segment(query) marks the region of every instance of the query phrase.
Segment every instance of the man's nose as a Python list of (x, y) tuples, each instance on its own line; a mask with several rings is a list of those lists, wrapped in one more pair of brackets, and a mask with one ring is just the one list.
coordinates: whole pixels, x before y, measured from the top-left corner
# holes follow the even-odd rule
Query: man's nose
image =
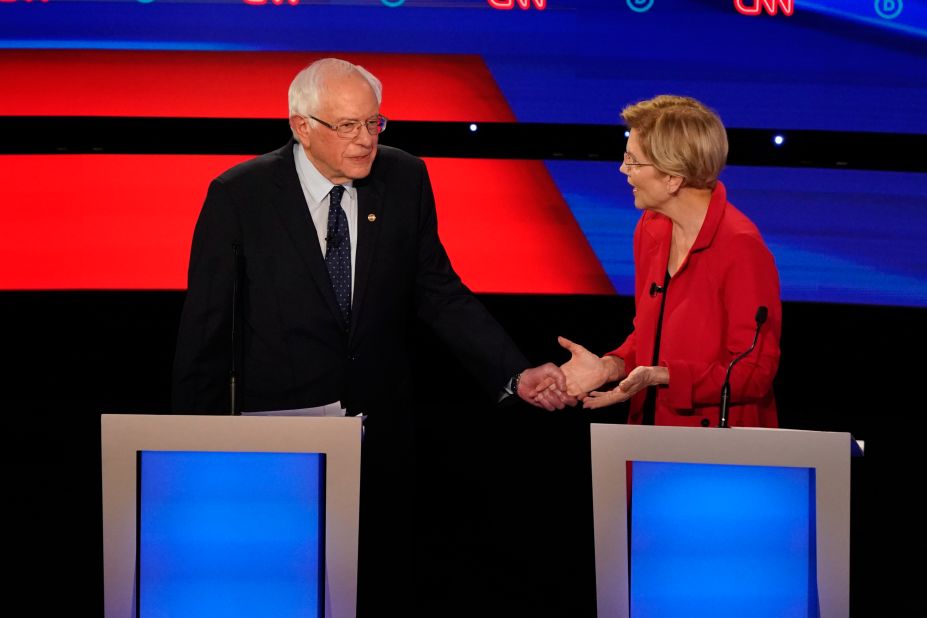
[(353, 141), (358, 144), (365, 146), (373, 146), (376, 142), (378, 136), (372, 135), (370, 133), (365, 125), (362, 124)]

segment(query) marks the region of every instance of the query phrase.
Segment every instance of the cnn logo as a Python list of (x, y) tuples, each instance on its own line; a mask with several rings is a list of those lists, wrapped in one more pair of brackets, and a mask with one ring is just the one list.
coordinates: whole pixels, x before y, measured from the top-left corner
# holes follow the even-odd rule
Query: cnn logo
[(755, 16), (760, 14), (763, 10), (770, 15), (776, 15), (780, 7), (783, 14), (790, 17), (794, 11), (794, 0), (755, 0), (751, 3), (744, 0), (734, 0), (734, 5), (737, 11), (742, 15)]
[(533, 3), (537, 10), (545, 10), (547, 2), (547, 0), (487, 0), (489, 5), (493, 8), (499, 10), (512, 10), (516, 4), (523, 10), (529, 9), (531, 4)]

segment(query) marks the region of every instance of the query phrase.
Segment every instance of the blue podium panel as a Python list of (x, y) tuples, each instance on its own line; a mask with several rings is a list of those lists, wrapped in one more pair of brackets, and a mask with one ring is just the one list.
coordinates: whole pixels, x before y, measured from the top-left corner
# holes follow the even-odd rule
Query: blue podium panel
[(319, 617), (324, 611), (323, 587), (325, 476), (325, 454), (311, 453), (139, 451), (138, 524), (138, 615), (142, 618), (171, 617)]
[(791, 618), (815, 618), (819, 615), (815, 550), (815, 470), (810, 468), (654, 462), (635, 461), (631, 464), (629, 537), (630, 543), (630, 611), (632, 617)]

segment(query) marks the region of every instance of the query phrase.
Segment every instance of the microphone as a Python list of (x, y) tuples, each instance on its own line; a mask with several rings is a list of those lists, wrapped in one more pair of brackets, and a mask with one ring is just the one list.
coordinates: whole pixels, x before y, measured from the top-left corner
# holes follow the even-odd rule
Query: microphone
[(231, 341), (231, 363), (229, 377), (230, 415), (241, 415), (241, 403), (239, 395), (238, 370), (238, 359), (241, 353), (241, 327), (240, 323), (241, 317), (241, 295), (239, 291), (242, 275), (242, 258), (240, 245), (234, 243), (232, 247), (234, 263), (233, 281), (231, 305), (231, 320), (232, 324)]
[(649, 291), (650, 297), (654, 297), (658, 294), (662, 294), (666, 292), (666, 287), (658, 285), (656, 282), (652, 282)]
[(753, 341), (749, 348), (744, 352), (732, 360), (727, 370), (721, 393), (719, 427), (724, 428), (728, 428), (728, 412), (730, 396), (730, 377), (733, 366), (753, 351), (758, 340), (758, 336), (761, 328), (767, 319), (768, 315), (768, 310), (766, 306), (759, 306), (755, 317), (756, 325)]

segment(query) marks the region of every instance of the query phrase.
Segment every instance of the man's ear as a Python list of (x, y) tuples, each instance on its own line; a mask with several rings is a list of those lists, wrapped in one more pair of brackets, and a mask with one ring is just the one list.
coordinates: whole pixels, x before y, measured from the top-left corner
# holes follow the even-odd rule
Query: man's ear
[(289, 123), (292, 131), (297, 140), (305, 147), (309, 145), (309, 122), (304, 116), (294, 115), (289, 118)]

